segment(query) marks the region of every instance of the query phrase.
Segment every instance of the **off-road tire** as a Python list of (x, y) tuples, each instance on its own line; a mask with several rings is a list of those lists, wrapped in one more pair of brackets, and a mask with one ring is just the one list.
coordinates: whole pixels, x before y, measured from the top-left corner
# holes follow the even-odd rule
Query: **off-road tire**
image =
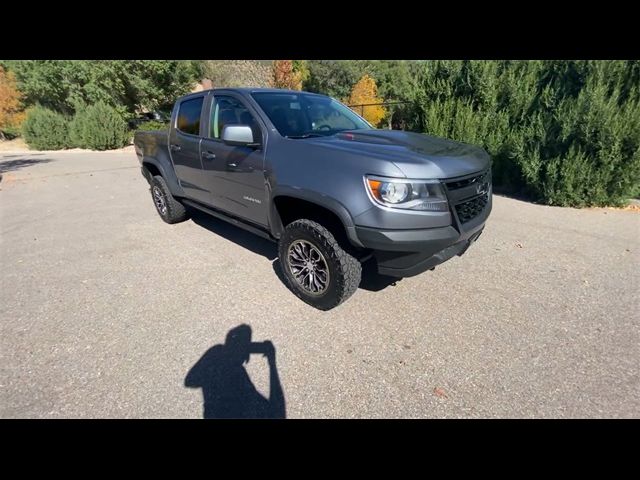
[[(357, 290), (361, 280), (361, 265), (359, 261), (343, 249), (330, 231), (318, 223), (307, 219), (299, 219), (287, 225), (278, 243), (279, 260), (288, 288), (305, 302), (320, 310), (330, 310), (346, 300)], [(329, 280), (325, 290), (322, 294), (311, 295), (296, 281), (288, 261), (289, 247), (298, 240), (303, 240), (310, 243), (324, 256), (329, 272)]]
[[(152, 177), (150, 187), (152, 199), (158, 213), (162, 220), (169, 224), (173, 224), (185, 221), (189, 218), (188, 212), (183, 204), (173, 197), (164, 178), (159, 175)], [(158, 203), (157, 195), (160, 195), (165, 207), (164, 211)]]

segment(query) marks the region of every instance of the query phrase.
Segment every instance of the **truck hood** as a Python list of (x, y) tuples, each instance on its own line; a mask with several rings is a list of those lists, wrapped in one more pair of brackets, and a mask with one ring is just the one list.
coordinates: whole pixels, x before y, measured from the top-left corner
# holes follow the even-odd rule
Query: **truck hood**
[(479, 147), (442, 138), (404, 131), (373, 129), (375, 130), (355, 130), (342, 132), (332, 136), (302, 140), (325, 148), (392, 161), (408, 178), (451, 178), (475, 173), (487, 169), (490, 165), (490, 157), (485, 150)]

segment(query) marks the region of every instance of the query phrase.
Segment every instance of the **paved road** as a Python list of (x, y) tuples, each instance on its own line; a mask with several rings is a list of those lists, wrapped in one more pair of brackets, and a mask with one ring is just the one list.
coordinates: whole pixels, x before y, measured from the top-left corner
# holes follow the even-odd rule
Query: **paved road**
[[(380, 290), (373, 277), (347, 303), (329, 312), (320, 312), (303, 303), (287, 290), (274, 271), (275, 246), (234, 227), (206, 217), (169, 227), (158, 218), (133, 153), (61, 153), (32, 155), (5, 155), (0, 158), (1, 285), (0, 417), (202, 417), (202, 391), (184, 386), (186, 375), (210, 347), (224, 342), (228, 331), (241, 324), (251, 325), (254, 341), (271, 340), (276, 347), (277, 369), (286, 400), (286, 417), (640, 417), (640, 288), (640, 214), (603, 209), (580, 210), (546, 207), (498, 197), (483, 237), (464, 255), (420, 276), (403, 280)], [(269, 372), (265, 358), (253, 354), (246, 370), (258, 390), (268, 396)]]

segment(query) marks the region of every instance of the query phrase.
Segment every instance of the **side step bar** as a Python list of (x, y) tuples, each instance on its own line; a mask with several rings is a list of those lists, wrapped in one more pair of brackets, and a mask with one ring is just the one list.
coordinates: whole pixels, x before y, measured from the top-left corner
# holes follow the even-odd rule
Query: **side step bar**
[(180, 199), (183, 203), (206, 213), (212, 216), (232, 224), (268, 240), (275, 242), (276, 240), (267, 232), (259, 228), (249, 224), (232, 216), (226, 215), (225, 213), (209, 208), (198, 203), (187, 199)]

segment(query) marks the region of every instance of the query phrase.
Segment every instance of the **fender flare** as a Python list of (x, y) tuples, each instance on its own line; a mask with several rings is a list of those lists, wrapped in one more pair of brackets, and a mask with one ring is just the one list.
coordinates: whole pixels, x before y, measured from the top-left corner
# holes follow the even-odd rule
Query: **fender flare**
[(278, 239), (284, 228), (274, 201), (277, 197), (283, 196), (300, 199), (315, 204), (332, 212), (339, 218), (342, 223), (348, 238), (355, 246), (364, 247), (356, 235), (355, 225), (351, 216), (346, 207), (336, 200), (318, 192), (294, 187), (284, 186), (279, 186), (270, 192), (269, 223), (272, 235)]
[(167, 183), (172, 195), (179, 197), (184, 197), (185, 193), (179, 183), (172, 165), (169, 165), (168, 168), (163, 164), (164, 162), (155, 157), (147, 156), (143, 156), (142, 159), (143, 174), (147, 176), (145, 172), (147, 163), (148, 164), (152, 165), (158, 169), (160, 173)]

